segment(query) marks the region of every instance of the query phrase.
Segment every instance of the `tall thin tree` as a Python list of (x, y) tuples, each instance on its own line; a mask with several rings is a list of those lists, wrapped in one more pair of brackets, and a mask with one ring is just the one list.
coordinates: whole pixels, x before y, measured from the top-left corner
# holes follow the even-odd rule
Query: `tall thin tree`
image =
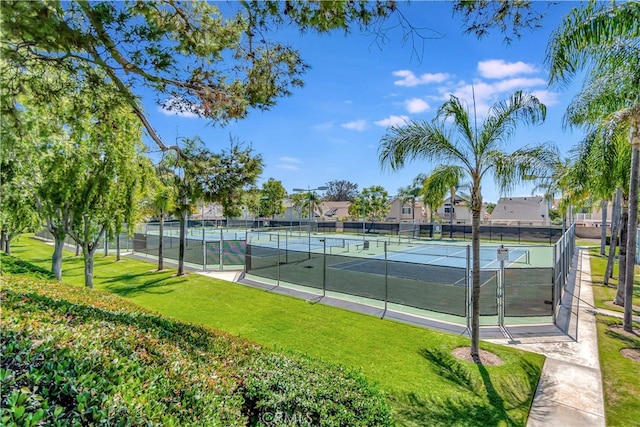
[(536, 97), (519, 91), (512, 94), (508, 100), (495, 103), (489, 110), (481, 125), (477, 125), (475, 106), (472, 112), (463, 100), (453, 96), (439, 108), (436, 118), (431, 122), (413, 121), (404, 126), (394, 126), (383, 136), (379, 150), (379, 159), (382, 166), (397, 170), (402, 168), (409, 160), (420, 159), (456, 169), (471, 182), (472, 244), (473, 259), (472, 284), (471, 356), (479, 362), (480, 290), (480, 250), (479, 227), (483, 201), (481, 191), (482, 182), (492, 174), (501, 193), (508, 192), (523, 179), (543, 174), (547, 167), (547, 163), (557, 152), (547, 144), (526, 147), (507, 153), (504, 149), (508, 141), (520, 124), (539, 124), (545, 119), (546, 108)]
[(626, 246), (625, 294), (629, 297), (625, 302), (623, 326), (626, 331), (632, 331), (632, 299), (638, 211), (638, 170), (640, 166), (640, 92), (637, 85), (640, 80), (640, 2), (619, 2), (604, 3), (591, 1), (583, 8), (575, 8), (565, 19), (552, 36), (548, 47), (547, 58), (550, 70), (550, 83), (567, 83), (580, 71), (587, 70), (585, 87), (570, 107), (568, 114), (590, 125), (598, 125), (606, 121), (620, 127), (626, 125), (629, 142), (632, 148), (631, 167), (629, 182), (628, 232), (626, 242), (620, 242)]

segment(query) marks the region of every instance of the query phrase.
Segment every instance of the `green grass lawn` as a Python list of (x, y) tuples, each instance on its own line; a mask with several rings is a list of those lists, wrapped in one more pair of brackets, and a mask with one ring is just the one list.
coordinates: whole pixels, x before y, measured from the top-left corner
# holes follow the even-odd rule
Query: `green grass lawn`
[[(304, 354), (327, 361), (358, 369), (387, 393), (398, 425), (419, 426), (429, 425), (464, 426), (498, 425), (513, 426), (525, 425), (529, 409), (543, 363), (543, 356), (482, 342), (481, 347), (500, 356), (505, 363), (500, 366), (484, 366), (460, 361), (449, 354), (455, 348), (469, 345), (468, 338), (439, 332), (313, 303), (195, 274), (176, 278), (174, 270), (159, 273), (154, 271), (154, 264), (130, 259), (115, 262), (115, 257), (96, 255), (95, 287), (118, 295), (148, 309), (179, 320), (205, 325), (253, 340), (265, 346)], [(49, 269), (53, 247), (44, 243), (24, 236), (13, 244), (13, 255)], [(83, 260), (67, 251), (63, 263), (63, 281), (83, 286)]]
[[(637, 376), (640, 371), (640, 363), (621, 355), (621, 349), (635, 349), (640, 352), (640, 325), (635, 324), (636, 334), (629, 334), (622, 329), (620, 320), (605, 316), (597, 316), (598, 343), (605, 398), (605, 411), (608, 426), (626, 426), (637, 425), (640, 418), (640, 383)], [(595, 303), (597, 307), (621, 311), (622, 307), (615, 306), (610, 303), (615, 295), (617, 280), (611, 280), (612, 287), (606, 287), (602, 285), (607, 259), (599, 254), (599, 248), (593, 248), (590, 252), (590, 261)], [(640, 268), (636, 265), (634, 287), (634, 300), (640, 299)], [(617, 265), (613, 276), (617, 276)], [(637, 316), (639, 310), (634, 310)]]
[[(599, 247), (592, 247), (589, 252), (590, 256), (591, 276), (593, 285), (594, 301), (596, 307), (607, 309), (620, 312), (624, 311), (623, 306), (618, 306), (612, 303), (616, 294), (618, 283), (618, 262), (614, 264), (613, 278), (610, 279), (609, 286), (604, 286), (604, 274), (607, 262), (607, 256), (600, 255), (600, 251)], [(640, 309), (638, 301), (640, 301), (640, 266), (636, 265), (634, 271), (634, 286), (633, 295), (635, 303), (633, 313), (635, 315), (640, 315)]]

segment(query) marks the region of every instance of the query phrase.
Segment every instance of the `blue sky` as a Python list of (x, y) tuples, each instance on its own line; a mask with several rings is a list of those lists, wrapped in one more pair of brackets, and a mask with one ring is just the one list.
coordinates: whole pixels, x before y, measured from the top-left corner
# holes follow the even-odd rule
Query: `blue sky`
[[(564, 154), (582, 138), (582, 132), (562, 129), (562, 118), (567, 105), (579, 87), (579, 81), (565, 88), (548, 87), (544, 58), (549, 37), (564, 15), (579, 2), (563, 2), (547, 9), (546, 3), (535, 3), (536, 7), (545, 9), (549, 13), (536, 32), (525, 31), (522, 38), (506, 45), (498, 32), (480, 40), (472, 35), (463, 35), (460, 18), (452, 15), (452, 6), (444, 2), (413, 2), (398, 5), (411, 23), (433, 38), (411, 42), (402, 40), (402, 30), (390, 30), (386, 43), (378, 44), (373, 36), (355, 30), (346, 36), (341, 31), (329, 35), (301, 34), (296, 30), (286, 28), (276, 34), (301, 52), (301, 56), (312, 67), (303, 77), (306, 86), (295, 90), (292, 96), (282, 99), (269, 111), (252, 111), (246, 119), (217, 127), (203, 119), (169, 112), (153, 104), (153, 98), (145, 99), (145, 107), (155, 128), (166, 142), (172, 143), (177, 136), (200, 136), (212, 150), (227, 148), (230, 135), (252, 146), (255, 152), (263, 156), (265, 167), (258, 185), (270, 178), (280, 180), (289, 193), (294, 188), (315, 188), (333, 180), (347, 180), (358, 184), (358, 189), (380, 184), (393, 196), (400, 187), (410, 184), (417, 174), (430, 172), (436, 165), (421, 161), (412, 162), (399, 171), (382, 170), (378, 158), (378, 148), (388, 126), (410, 120), (432, 120), (439, 106), (453, 94), (471, 102), (471, 90), (473, 86), (480, 116), (494, 102), (505, 99), (515, 90), (533, 92), (547, 107), (547, 120), (543, 125), (519, 131), (505, 149), (509, 151), (534, 142), (553, 141)], [(496, 202), (500, 196), (490, 180), (483, 183), (483, 200)], [(519, 187), (511, 196), (531, 196), (531, 187)]]

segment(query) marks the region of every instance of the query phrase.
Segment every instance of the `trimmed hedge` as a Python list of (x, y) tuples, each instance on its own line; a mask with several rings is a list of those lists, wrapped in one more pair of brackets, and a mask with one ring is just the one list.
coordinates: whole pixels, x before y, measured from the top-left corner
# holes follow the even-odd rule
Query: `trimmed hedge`
[(0, 419), (3, 425), (29, 426), (38, 424), (57, 425), (296, 425), (365, 426), (393, 424), (385, 397), (357, 372), (302, 356), (272, 352), (251, 342), (223, 332), (171, 320), (145, 311), (115, 296), (33, 277), (6, 275), (10, 271), (29, 270), (29, 266), (4, 255), (2, 259), (2, 326)]

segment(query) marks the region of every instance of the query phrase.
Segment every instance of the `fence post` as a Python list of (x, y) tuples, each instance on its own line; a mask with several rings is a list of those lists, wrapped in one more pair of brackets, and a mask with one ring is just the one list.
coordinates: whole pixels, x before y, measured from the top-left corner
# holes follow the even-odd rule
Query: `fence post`
[(467, 329), (471, 331), (471, 322), (472, 310), (469, 309), (472, 307), (472, 292), (471, 288), (472, 284), (472, 280), (469, 278), (472, 273), (471, 268), (471, 246), (467, 244), (466, 251), (466, 258), (467, 262), (466, 275), (466, 296), (467, 294), (466, 302), (466, 306), (465, 313), (466, 311)]
[(280, 235), (278, 232), (277, 237), (277, 275), (276, 273), (277, 281), (276, 286), (279, 286), (280, 278)]
[(384, 310), (382, 315), (381, 318), (383, 318), (386, 314), (388, 306), (388, 261), (387, 242), (384, 242), (384, 266), (385, 290)]
[(326, 295), (326, 238), (322, 238), (323, 246), (323, 297), (327, 296)]
[[(498, 289), (498, 296), (499, 300), (498, 309), (498, 315), (499, 327), (504, 328), (504, 302), (505, 294), (504, 285), (505, 287), (504, 280), (504, 260), (500, 260), (500, 273)], [(501, 248), (505, 248), (503, 244), (501, 244)]]
[(220, 270), (223, 270), (224, 266), (224, 258), (223, 260), (224, 254), (224, 248), (223, 250), (224, 243), (224, 239), (223, 230), (221, 227), (220, 232), (220, 236), (219, 255), (219, 266)]
[(206, 259), (206, 255), (207, 255), (206, 251), (206, 247), (205, 230), (203, 226), (202, 233), (202, 244), (203, 250), (202, 248), (203, 260), (203, 270), (206, 270), (206, 264), (207, 266)]

